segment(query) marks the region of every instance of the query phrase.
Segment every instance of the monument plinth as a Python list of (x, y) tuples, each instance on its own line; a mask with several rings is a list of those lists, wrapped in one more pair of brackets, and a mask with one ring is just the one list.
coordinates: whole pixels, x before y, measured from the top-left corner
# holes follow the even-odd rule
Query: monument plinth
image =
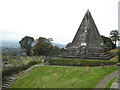
[(71, 43), (66, 47), (66, 51), (63, 55), (63, 57), (68, 58), (77, 58), (92, 59), (108, 59), (112, 57), (113, 55), (112, 53), (108, 52), (106, 46), (105, 46), (103, 41), (100, 35), (93, 19), (89, 10), (88, 9), (83, 19), (81, 24), (80, 25), (76, 34), (72, 42), (73, 43)]

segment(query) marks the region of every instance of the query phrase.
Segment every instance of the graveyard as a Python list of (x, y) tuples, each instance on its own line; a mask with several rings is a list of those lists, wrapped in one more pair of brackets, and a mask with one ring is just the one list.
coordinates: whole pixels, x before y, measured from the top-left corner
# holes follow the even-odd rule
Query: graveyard
[[(110, 46), (106, 46), (99, 32), (95, 23), (89, 10), (88, 9), (83, 18), (83, 19), (72, 42), (68, 44), (65, 48), (61, 49), (57, 46), (53, 46), (50, 41), (52, 41), (51, 39), (47, 39), (43, 37), (39, 37), (33, 47), (32, 46), (33, 41), (34, 43), (34, 38), (32, 37), (27, 36), (23, 38), (22, 39), (19, 43), (22, 49), (22, 54), (12, 55), (4, 55), (2, 58), (3, 63), (2, 76), (2, 88), (95, 88), (101, 81), (102, 80), (109, 75), (117, 71), (117, 67), (116, 65), (118, 62), (118, 48), (116, 47), (109, 49)], [(113, 77), (109, 78), (110, 82), (106, 84), (103, 88), (105, 87), (109, 88), (111, 87), (111, 83), (113, 83)], [(117, 75), (115, 73), (114, 77), (115, 79)], [(110, 44), (112, 43), (107, 42)]]
[[(118, 59), (117, 52), (119, 51), (116, 49), (110, 51), (115, 54), (115, 56), (109, 60), (93, 60), (95, 59), (88, 60), (90, 59), (86, 60), (63, 58), (55, 58), (55, 57), (47, 59), (48, 61), (49, 62), (42, 62), (43, 57), (34, 56), (30, 57), (26, 56), (16, 57), (12, 58), (8, 57), (5, 59), (10, 59), (5, 61), (3, 66), (4, 66), (3, 71), (3, 76), (4, 74), (7, 78), (6, 79), (12, 76), (13, 77), (16, 75), (22, 74), (21, 76), (16, 78), (14, 82), (8, 87), (11, 88), (94, 88), (99, 82), (101, 80), (108, 75), (117, 70), (116, 64)], [(41, 66), (34, 68), (28, 72), (27, 72), (23, 74), (21, 73), (27, 70), (33, 66), (37, 64), (42, 64), (44, 63), (44, 66)], [(7, 73), (11, 72), (11, 74), (10, 75)], [(18, 66), (24, 66), (22, 67), (18, 68), (20, 67)], [(4, 71), (6, 68), (6, 72), (4, 72)], [(28, 85), (28, 82), (32, 82), (30, 83)], [(17, 61), (19, 58), (19, 62)], [(13, 69), (16, 68), (16, 70)], [(32, 62), (31, 64), (29, 63)], [(8, 68), (10, 69), (7, 69)], [(23, 69), (20, 69), (21, 68)], [(89, 82), (86, 82), (87, 81)]]

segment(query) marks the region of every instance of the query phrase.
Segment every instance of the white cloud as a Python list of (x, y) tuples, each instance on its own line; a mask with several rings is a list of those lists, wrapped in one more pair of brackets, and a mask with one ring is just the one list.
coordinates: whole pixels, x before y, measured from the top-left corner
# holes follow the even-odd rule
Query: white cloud
[[(114, 29), (117, 29), (118, 21), (117, 22), (118, 17), (117, 13), (118, 5), (117, 7), (118, 3), (119, 0), (1, 0), (0, 3), (0, 13), (1, 11), (0, 18), (0, 30), (2, 30), (6, 36), (7, 37), (2, 39), (20, 39), (27, 35), (30, 36), (37, 38), (41, 36), (48, 38), (52, 37), (53, 38), (55, 42), (61, 43), (65, 43), (71, 42), (80, 24), (87, 9), (90, 9), (91, 13), (96, 24), (101, 35), (109, 36), (109, 32)], [(11, 35), (12, 32), (15, 35)], [(6, 30), (8, 31), (6, 35)], [(9, 33), (11, 34), (9, 35), (8, 35)]]

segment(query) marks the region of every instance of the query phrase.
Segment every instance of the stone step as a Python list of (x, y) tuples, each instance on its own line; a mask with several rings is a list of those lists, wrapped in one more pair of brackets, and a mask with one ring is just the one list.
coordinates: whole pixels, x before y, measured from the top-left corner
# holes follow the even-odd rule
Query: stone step
[(2, 86), (2, 89), (7, 88), (7, 86)]
[(9, 84), (12, 82), (5, 82), (7, 83), (2, 83), (2, 85)]
[(109, 59), (115, 56), (116, 55), (112, 55), (108, 57), (106, 58)]
[(7, 82), (7, 80), (3, 81), (2, 80), (2, 84)]
[(103, 60), (107, 60), (113, 57), (114, 57), (114, 55), (111, 55), (107, 56), (95, 56), (83, 57), (79, 57), (81, 56), (77, 57), (71, 56), (72, 57), (67, 57), (67, 56), (63, 58), (69, 58), (78, 59), (82, 58), (80, 59), (94, 59), (98, 60), (96, 59)]
[(9, 78), (6, 82), (2, 83), (2, 89), (7, 88), (10, 84), (12, 82), (16, 79), (14, 78)]
[(21, 76), (25, 74), (25, 72), (21, 74), (19, 75)]
[(8, 81), (7, 81), (3, 83), (2, 84), (2, 85), (9, 84), (14, 80), (10, 80)]
[(6, 84), (9, 84), (13, 81), (9, 82), (4, 83)]
[(110, 53), (109, 53), (105, 55), (88, 55), (87, 59), (88, 58), (89, 58), (93, 59), (91, 58), (95, 59), (93, 58), (97, 59), (95, 58), (102, 59), (108, 59), (115, 56), (114, 54)]
[[(89, 55), (102, 55), (113, 54), (110, 52), (106, 52), (104, 53), (94, 53)], [(72, 53), (74, 54), (66, 54), (63, 56), (77, 56), (79, 55)]]
[(11, 78), (3, 82), (2, 83), (2, 84), (7, 83), (8, 83), (14, 80), (15, 79), (11, 79)]
[(106, 53), (108, 54), (88, 54), (88, 56), (92, 56), (99, 57), (105, 56), (106, 57), (114, 54), (110, 53)]
[(5, 84), (2, 86), (8, 86), (10, 84)]
[(11, 78), (8, 80), (6, 81), (11, 81), (15, 79), (16, 78)]
[(84, 59), (98, 59), (103, 60), (107, 60), (115, 56), (113, 55), (105, 57), (104, 56), (102, 57), (88, 57)]
[(32, 67), (26, 70), (22, 73), (18, 76), (21, 76), (35, 68)]
[(9, 85), (5, 86), (6, 85), (2, 86), (2, 89), (9, 87), (7, 86)]
[[(2, 89), (4, 89), (7, 88), (11, 82), (13, 82), (16, 78), (9, 78), (9, 79), (7, 79), (2, 82)], [(24, 72), (16, 76), (19, 77), (32, 70), (33, 69), (38, 66), (34, 66), (24, 71)], [(38, 65), (39, 66), (39, 65)]]

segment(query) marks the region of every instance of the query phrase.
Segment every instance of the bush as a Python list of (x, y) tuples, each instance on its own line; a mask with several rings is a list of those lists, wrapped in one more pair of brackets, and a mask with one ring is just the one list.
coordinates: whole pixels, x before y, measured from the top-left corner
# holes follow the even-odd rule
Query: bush
[(13, 66), (8, 68), (3, 68), (2, 71), (2, 77), (6, 76), (10, 76), (19, 72), (22, 71), (22, 66), (17, 67), (19, 66)]
[(24, 64), (19, 66), (14, 66), (6, 68), (3, 68), (2, 71), (2, 77), (3, 77), (7, 76), (5, 77), (10, 76), (12, 75), (20, 72), (24, 70), (25, 70), (33, 65), (38, 64), (36, 63), (40, 63), (40, 60), (39, 62), (37, 61), (32, 61), (27, 64), (25, 66)]
[(55, 58), (51, 58), (53, 59), (49, 60), (49, 64), (52, 65), (56, 65), (69, 66), (101, 66), (108, 65), (112, 65), (116, 63), (116, 61), (112, 61), (102, 60), (83, 60), (73, 59), (69, 59)]

